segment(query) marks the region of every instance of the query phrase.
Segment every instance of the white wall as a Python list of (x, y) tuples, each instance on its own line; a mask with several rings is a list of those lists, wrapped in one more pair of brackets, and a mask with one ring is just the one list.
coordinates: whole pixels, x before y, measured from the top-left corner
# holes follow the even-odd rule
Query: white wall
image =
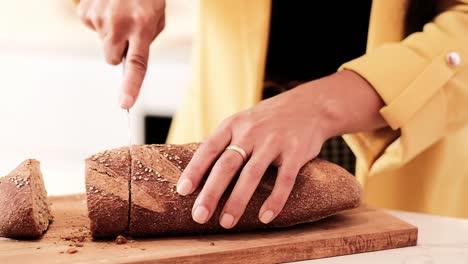
[[(73, 5), (69, 2), (61, 0), (15, 0), (17, 1), (0, 1), (0, 175), (5, 175), (26, 158), (35, 158), (41, 161), (44, 176), (49, 194), (75, 193), (84, 191), (84, 158), (98, 151), (128, 144), (126, 113), (118, 108), (117, 100), (121, 78), (121, 67), (107, 66), (102, 58), (98, 39), (95, 34), (81, 25), (75, 15)], [(142, 118), (145, 113), (170, 115), (174, 112), (182, 97), (190, 76), (190, 54), (194, 21), (193, 0), (169, 0), (168, 5), (168, 26), (159, 39), (153, 45), (148, 75), (143, 87), (142, 96), (132, 113), (132, 131), (134, 143), (143, 143)]]

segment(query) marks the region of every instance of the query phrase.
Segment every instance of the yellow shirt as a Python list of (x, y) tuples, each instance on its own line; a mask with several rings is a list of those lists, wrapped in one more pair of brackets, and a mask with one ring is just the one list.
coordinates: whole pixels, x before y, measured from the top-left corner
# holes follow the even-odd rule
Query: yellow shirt
[[(461, 217), (468, 217), (468, 158), (468, 0), (438, 0), (438, 14), (432, 22), (426, 24), (423, 31), (404, 36), (404, 24), (408, 1), (374, 0), (370, 19), (367, 54), (343, 65), (339, 68), (355, 71), (368, 80), (387, 104), (380, 110), (389, 126), (380, 130), (343, 136), (357, 157), (356, 176), (364, 187), (366, 203), (379, 207)], [(168, 140), (169, 144), (198, 141), (210, 134), (223, 119), (234, 113), (253, 106), (260, 100), (265, 63), (271, 5), (270, 0), (238, 0), (234, 1), (200, 0), (199, 28), (195, 47), (193, 81), (179, 110), (174, 119)]]

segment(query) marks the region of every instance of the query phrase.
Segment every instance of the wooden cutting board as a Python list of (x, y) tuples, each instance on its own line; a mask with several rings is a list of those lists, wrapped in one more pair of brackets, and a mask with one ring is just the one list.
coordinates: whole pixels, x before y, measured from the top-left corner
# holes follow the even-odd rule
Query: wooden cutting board
[[(0, 239), (0, 263), (48, 263), (175, 263), (272, 263), (296, 261), (411, 246), (417, 244), (417, 228), (381, 211), (365, 206), (338, 214), (314, 223), (304, 224), (289, 228), (264, 230), (246, 233), (183, 237), (171, 237), (129, 241), (125, 244), (117, 244), (113, 241), (91, 241), (89, 234), (85, 199), (84, 195), (52, 197), (52, 208), (55, 219), (48, 232), (41, 240), (31, 241), (21, 241)], [(75, 254), (66, 253), (70, 249), (77, 249)]]

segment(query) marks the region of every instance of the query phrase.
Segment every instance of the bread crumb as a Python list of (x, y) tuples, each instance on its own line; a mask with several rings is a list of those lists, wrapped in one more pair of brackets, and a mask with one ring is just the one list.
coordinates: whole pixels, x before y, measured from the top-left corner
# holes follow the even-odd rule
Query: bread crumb
[(216, 244), (214, 242), (210, 242), (210, 246), (214, 246)]
[(74, 254), (78, 252), (78, 250), (74, 248), (71, 248), (66, 251), (68, 254)]
[(37, 250), (41, 249), (41, 247), (36, 247)]
[(60, 237), (62, 240), (74, 242), (75, 243), (80, 242), (84, 242), (86, 240), (86, 236), (82, 234), (70, 234), (68, 235), (63, 235)]
[(127, 242), (127, 240), (124, 236), (120, 235), (115, 239), (115, 243), (118, 244), (126, 244)]
[(79, 242), (78, 242), (73, 245), (76, 247), (82, 247), (85, 245), (83, 243)]

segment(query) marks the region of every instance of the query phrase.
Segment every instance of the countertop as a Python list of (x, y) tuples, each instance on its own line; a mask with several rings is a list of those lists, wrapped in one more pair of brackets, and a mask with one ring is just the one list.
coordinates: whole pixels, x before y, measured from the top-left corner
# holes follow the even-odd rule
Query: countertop
[(419, 264), (433, 264), (437, 263), (446, 264), (468, 264), (468, 219), (455, 218), (423, 214), (389, 210), (385, 211), (418, 227), (418, 242), (417, 246), (404, 248), (357, 254), (314, 260), (295, 262), (300, 264), (311, 263), (322, 263), (326, 264), (330, 263), (337, 264), (344, 263), (349, 264), (360, 263), (358, 264), (375, 263), (383, 264), (390, 263)]

